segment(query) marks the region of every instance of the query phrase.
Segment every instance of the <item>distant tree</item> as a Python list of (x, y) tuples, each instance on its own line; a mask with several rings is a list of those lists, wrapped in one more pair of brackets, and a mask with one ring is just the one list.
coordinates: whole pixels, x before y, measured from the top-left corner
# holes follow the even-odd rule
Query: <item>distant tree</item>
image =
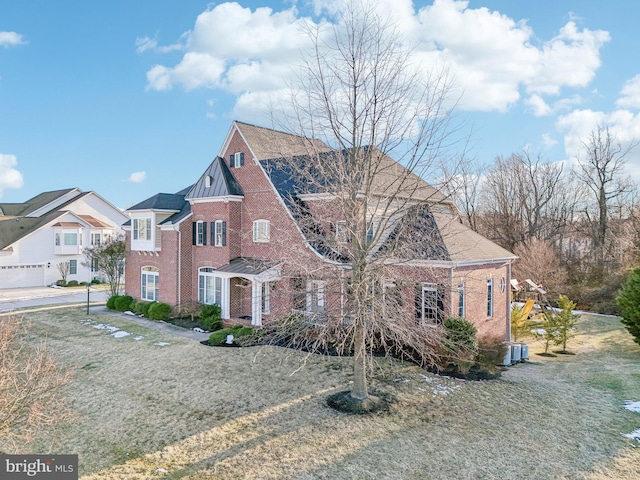
[(121, 235), (108, 238), (105, 242), (85, 248), (84, 252), (85, 260), (83, 264), (89, 268), (97, 269), (105, 275), (109, 286), (110, 296), (114, 296), (119, 294), (122, 277), (124, 272), (125, 252), (125, 243), (124, 239)]
[(631, 271), (626, 282), (624, 284), (618, 294), (616, 301), (619, 306), (621, 311), (622, 321), (629, 333), (634, 337), (634, 341), (640, 345), (640, 266)]
[(546, 162), (540, 155), (534, 156), (527, 149), (508, 157), (498, 156), (491, 170), (487, 173), (483, 186), (481, 216), (482, 232), (490, 238), (512, 251), (519, 245), (528, 245), (532, 239), (549, 240), (556, 238), (573, 218), (576, 202), (575, 189), (569, 188), (570, 177), (565, 174), (562, 164)]
[(34, 347), (28, 340), (30, 326), (22, 317), (15, 315), (0, 316), (0, 451), (15, 449), (17, 444), (29, 441), (36, 432), (61, 422), (69, 416), (69, 409), (64, 400), (62, 390), (70, 381), (72, 373), (59, 367), (44, 342)]
[(67, 284), (67, 278), (70, 271), (70, 262), (66, 261), (65, 261), (57, 263), (57, 267), (59, 272), (60, 273), (63, 284)]
[(566, 287), (566, 272), (562, 265), (559, 256), (550, 241), (535, 239), (531, 239), (527, 245), (521, 244), (514, 249), (514, 253), (520, 258), (513, 264), (512, 277), (522, 281), (526, 279), (531, 279), (538, 284), (542, 284), (548, 293), (552, 293), (556, 295)]
[(631, 209), (630, 196), (637, 186), (624, 174), (627, 156), (638, 143), (633, 142), (626, 147), (622, 146), (607, 126), (601, 125), (592, 130), (588, 138), (582, 141), (583, 152), (577, 155), (578, 168), (577, 173), (578, 178), (590, 193), (590, 199), (583, 208), (583, 212), (587, 221), (588, 233), (592, 241), (594, 261), (593, 279), (600, 284), (604, 278), (607, 263), (611, 258), (610, 251), (615, 245), (611, 234), (612, 226), (611, 220), (615, 215), (619, 218), (625, 216), (622, 211)]
[(481, 186), (486, 167), (464, 157), (460, 162), (446, 163), (442, 165), (443, 173), (442, 177), (444, 180), (442, 188), (454, 201), (463, 218), (463, 220), (473, 231), (478, 231), (479, 214)]

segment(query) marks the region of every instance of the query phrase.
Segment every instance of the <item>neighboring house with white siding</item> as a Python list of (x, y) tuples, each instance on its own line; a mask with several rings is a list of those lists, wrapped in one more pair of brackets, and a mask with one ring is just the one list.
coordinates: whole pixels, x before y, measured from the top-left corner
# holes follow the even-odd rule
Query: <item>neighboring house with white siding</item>
[(103, 242), (107, 237), (124, 234), (121, 226), (128, 218), (119, 209), (94, 192), (85, 192), (76, 188), (41, 193), (23, 203), (0, 203), (0, 289), (51, 285), (61, 278), (58, 263), (69, 262), (69, 274), (66, 281), (89, 281), (102, 275), (96, 271), (83, 265), (84, 259), (83, 251), (88, 246)]

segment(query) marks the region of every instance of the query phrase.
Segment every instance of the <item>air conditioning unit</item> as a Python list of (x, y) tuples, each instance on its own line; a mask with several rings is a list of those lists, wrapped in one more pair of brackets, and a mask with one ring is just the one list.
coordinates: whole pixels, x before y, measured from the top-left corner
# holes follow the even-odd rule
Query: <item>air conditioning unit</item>
[(521, 344), (521, 361), (524, 362), (529, 359), (529, 349), (528, 344), (522, 343)]
[(502, 361), (501, 366), (510, 366), (511, 364), (511, 350), (510, 345), (506, 344), (508, 348), (506, 348), (504, 357)]
[(510, 345), (511, 355), (511, 359), (512, 365), (521, 361), (521, 344), (519, 343), (512, 343)]

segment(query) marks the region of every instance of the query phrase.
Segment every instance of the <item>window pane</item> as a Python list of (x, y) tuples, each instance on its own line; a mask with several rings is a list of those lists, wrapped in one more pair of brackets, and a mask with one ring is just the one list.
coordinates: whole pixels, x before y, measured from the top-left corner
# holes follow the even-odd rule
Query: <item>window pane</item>
[(78, 239), (77, 240), (78, 234), (76, 233), (64, 233), (64, 245), (73, 246), (77, 245)]

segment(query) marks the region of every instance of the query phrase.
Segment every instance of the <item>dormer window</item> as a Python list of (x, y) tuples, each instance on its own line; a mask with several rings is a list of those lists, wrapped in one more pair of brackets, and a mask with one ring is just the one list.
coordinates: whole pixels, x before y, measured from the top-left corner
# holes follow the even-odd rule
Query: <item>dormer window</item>
[(229, 164), (230, 168), (238, 168), (244, 165), (244, 153), (242, 152), (236, 152), (238, 153), (231, 154), (229, 160)]
[(151, 218), (133, 218), (133, 240), (151, 240)]

